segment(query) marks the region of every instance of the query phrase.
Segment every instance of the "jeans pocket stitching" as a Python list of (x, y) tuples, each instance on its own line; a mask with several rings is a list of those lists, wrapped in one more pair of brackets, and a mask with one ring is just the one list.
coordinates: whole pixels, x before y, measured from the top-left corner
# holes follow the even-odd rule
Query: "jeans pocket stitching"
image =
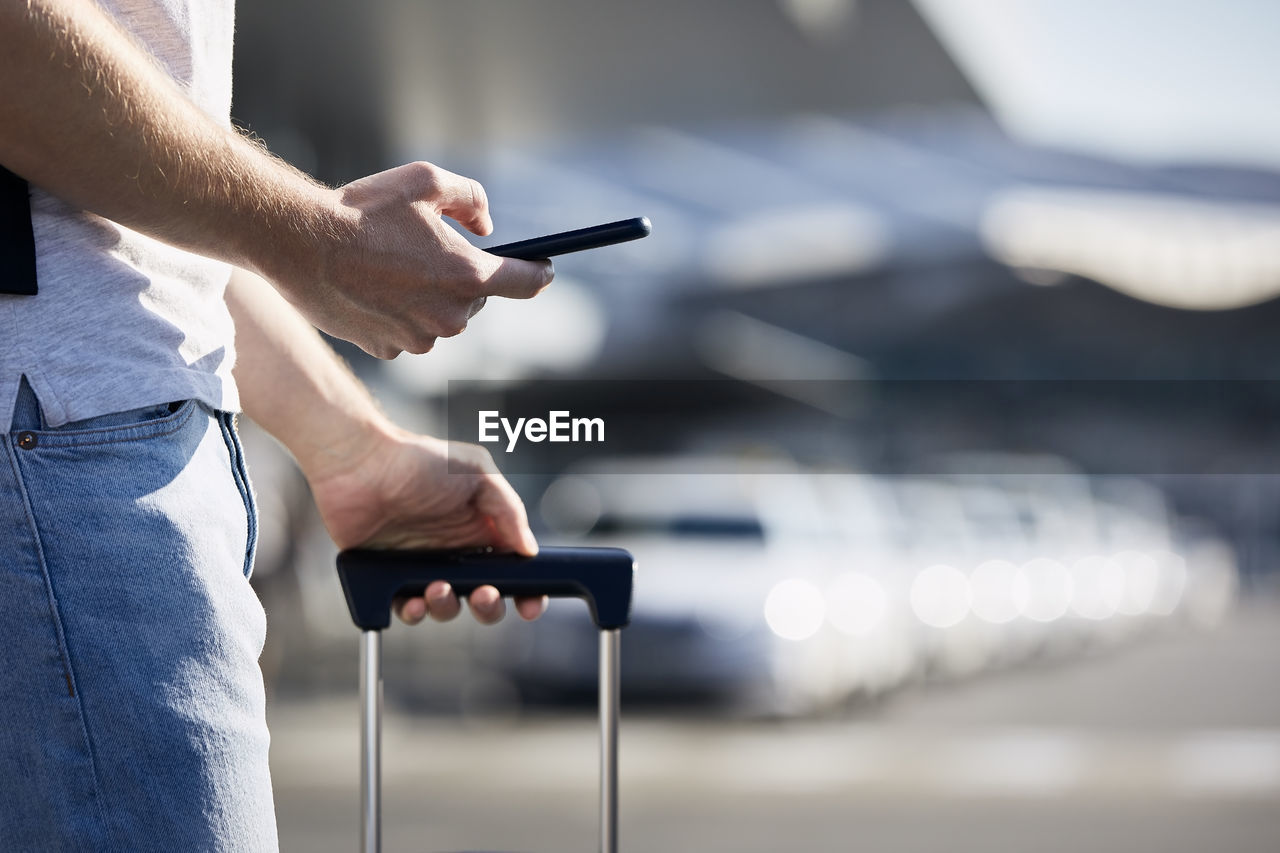
[(37, 447), (58, 448), (84, 447), (124, 443), (162, 437), (178, 431), (184, 427), (193, 415), (197, 407), (195, 400), (188, 400), (177, 410), (165, 416), (132, 423), (86, 430), (28, 430), (37, 436)]
[(111, 826), (105, 812), (98, 758), (90, 731), (82, 693), (78, 686), (71, 655), (70, 644), (67, 638), (53, 578), (46, 559), (43, 540), (27, 488), (22, 469), (12, 449), (7, 449), (8, 462), (12, 466), (23, 503), (23, 513), (31, 533), (40, 570), (43, 579), (56, 641), (70, 698), (74, 701), (81, 735), (92, 772), (94, 806), (100, 830), (105, 838), (109, 840), (113, 849), (117, 846), (112, 838)]

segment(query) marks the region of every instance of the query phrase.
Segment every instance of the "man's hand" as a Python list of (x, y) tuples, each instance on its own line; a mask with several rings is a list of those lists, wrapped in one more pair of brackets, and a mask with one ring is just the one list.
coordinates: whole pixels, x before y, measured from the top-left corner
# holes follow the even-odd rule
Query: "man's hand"
[[(442, 548), (484, 545), (531, 556), (538, 551), (520, 499), (496, 468), (487, 451), (475, 445), (453, 444), (391, 428), (390, 434), (368, 434), (334, 457), (342, 461), (332, 470), (312, 471), (308, 476), (316, 504), (329, 533), (339, 547)], [(428, 587), (423, 597), (398, 601), (397, 614), (411, 625), (429, 615), (441, 621), (456, 617), (461, 605), (446, 583), (437, 582)], [(477, 620), (488, 625), (501, 619), (505, 612), (505, 603), (494, 587), (477, 588), (467, 599)], [(517, 611), (526, 620), (536, 619), (545, 610), (545, 598), (517, 598)]]
[[(227, 288), (227, 302), (236, 323), (236, 378), (244, 410), (291, 451), (309, 482), (326, 526), (339, 547), (453, 547), (486, 545), (531, 555), (538, 550), (520, 500), (482, 448), (469, 445), (451, 445), (401, 430), (388, 422), (360, 383), (300, 315), (264, 280), (238, 269)], [(418, 622), (429, 613), (437, 619), (449, 619), (460, 610), (458, 599), (443, 585), (432, 585), (425, 597), (402, 602), (397, 610), (406, 622)], [(470, 605), (480, 622), (500, 620), (505, 608), (496, 590), (489, 586), (470, 594)], [(526, 620), (540, 615), (546, 603), (536, 598), (516, 601), (519, 612)]]
[(327, 235), (307, 235), (300, 243), (303, 256), (275, 247), (263, 271), (300, 312), (321, 330), (354, 343), (376, 357), (393, 358), (402, 351), (425, 353), (441, 338), (460, 334), (488, 297), (531, 298), (548, 285), (555, 274), (551, 263), (498, 258), (474, 247), (444, 221), (446, 215), (480, 236), (493, 231), (486, 195), (480, 183), (421, 161), (366, 177), (336, 191), (335, 221)]

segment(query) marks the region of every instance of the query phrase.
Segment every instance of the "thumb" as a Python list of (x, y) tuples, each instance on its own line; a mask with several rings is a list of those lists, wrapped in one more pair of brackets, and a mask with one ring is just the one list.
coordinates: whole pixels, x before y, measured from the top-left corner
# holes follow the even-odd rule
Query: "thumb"
[(534, 556), (538, 551), (538, 544), (530, 528), (523, 504), (516, 492), (503, 477), (495, 472), (487, 476), (477, 491), (475, 502), (476, 508), (491, 520), (497, 540), (494, 544), (504, 549), (509, 549), (526, 556)]
[(535, 296), (551, 283), (555, 274), (554, 267), (550, 260), (538, 261), (529, 261), (511, 258), (502, 258), (484, 253), (493, 260), (488, 262), (489, 271), (484, 280), (484, 295), (492, 295), (520, 299), (526, 299)]

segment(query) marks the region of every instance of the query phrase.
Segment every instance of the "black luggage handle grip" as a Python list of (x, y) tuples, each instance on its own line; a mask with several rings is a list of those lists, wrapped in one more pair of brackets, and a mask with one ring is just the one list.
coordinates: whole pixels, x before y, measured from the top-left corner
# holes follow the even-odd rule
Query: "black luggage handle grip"
[(503, 596), (531, 596), (574, 597), (586, 599), (593, 620), (601, 630), (624, 628), (629, 622), (635, 560), (629, 552), (617, 548), (543, 547), (534, 558), (482, 550), (384, 550), (352, 549), (341, 552), (337, 559), (338, 572), (353, 622), (364, 631), (389, 628), (392, 603), (396, 595), (421, 595), (430, 582), (444, 580), (462, 597), (484, 585), (494, 585)]

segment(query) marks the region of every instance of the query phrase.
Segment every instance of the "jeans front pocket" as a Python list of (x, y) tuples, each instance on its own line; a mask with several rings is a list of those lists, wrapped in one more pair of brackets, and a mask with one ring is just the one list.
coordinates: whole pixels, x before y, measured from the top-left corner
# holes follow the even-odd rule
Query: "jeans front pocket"
[[(81, 727), (99, 778), (100, 815), (116, 843), (66, 843), (67, 849), (274, 849), (263, 682), (257, 662), (265, 639), (265, 613), (245, 577), (256, 542), (257, 519), (230, 415), (189, 401), (176, 406), (154, 406), (50, 429), (31, 428), (30, 448), (14, 442), (7, 450), (16, 483), (25, 489), (34, 552), (45, 572), (30, 581), (48, 581), (44, 607), (62, 628), (66, 669), (74, 683)], [(59, 719), (54, 702), (73, 703), (63, 676), (49, 664), (49, 696), (31, 712), (38, 719)], [(72, 837), (62, 816), (46, 820), (38, 804), (46, 800), (44, 788), (22, 819), (57, 841)], [(64, 780), (49, 796), (94, 773), (70, 774), (51, 761), (33, 771), (43, 779)], [(62, 792), (77, 816), (93, 807), (91, 795)], [(15, 749), (31, 750), (42, 740), (14, 734)]]

